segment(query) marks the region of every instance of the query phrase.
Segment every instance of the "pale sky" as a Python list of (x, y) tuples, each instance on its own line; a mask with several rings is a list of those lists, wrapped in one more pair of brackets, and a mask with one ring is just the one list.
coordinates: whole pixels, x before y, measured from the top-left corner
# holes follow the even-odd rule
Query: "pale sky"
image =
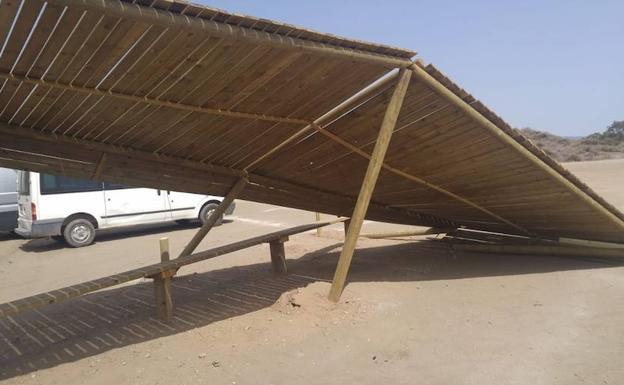
[(602, 130), (614, 120), (624, 120), (624, 0), (604, 1), (420, 1), (416, 0), (356, 1), (325, 0), (305, 1), (200, 0), (199, 2), (229, 11), (272, 19), (343, 36), (412, 49), (427, 63), (432, 63), (515, 127), (529, 127), (568, 136), (579, 136)]

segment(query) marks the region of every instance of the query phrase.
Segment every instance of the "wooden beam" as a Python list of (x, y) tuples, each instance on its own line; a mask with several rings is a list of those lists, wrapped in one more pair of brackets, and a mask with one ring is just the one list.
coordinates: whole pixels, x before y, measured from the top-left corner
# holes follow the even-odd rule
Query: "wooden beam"
[(237, 181), (210, 216), (193, 237), (185, 247), (178, 257), (179, 258), (187, 256), (193, 253), (196, 248), (205, 237), (220, 217), (224, 214), (228, 207), (232, 204), (234, 200), (248, 183), (248, 179), (244, 177)]
[(427, 228), (425, 229), (403, 231), (399, 231), (383, 233), (375, 233), (361, 234), (360, 236), (365, 238), (374, 239), (394, 238), (399, 237), (430, 235), (446, 233), (457, 230), (453, 228)]
[(141, 6), (124, 2), (104, 0), (95, 1), (91, 0), (48, 0), (49, 4), (72, 9), (78, 9), (154, 25), (175, 29), (179, 28), (188, 33), (192, 32), (227, 39), (272, 46), (277, 48), (304, 51), (319, 56), (340, 58), (346, 60), (365, 62), (393, 68), (407, 66), (412, 63), (409, 59), (356, 49), (346, 48), (335, 45), (310, 41), (293, 37), (270, 33), (234, 25), (221, 23), (206, 19), (178, 14), (154, 8)]
[(370, 159), (355, 207), (351, 216), (348, 231), (340, 256), (329, 295), (329, 299), (334, 302), (338, 301), (342, 293), (350, 265), (365, 215), (377, 181), (390, 140), (396, 124), (409, 83), (412, 71), (400, 70), (399, 80), (393, 93), (382, 122), (374, 149)]
[(461, 251), (501, 254), (536, 255), (568, 256), (573, 257), (597, 257), (620, 258), (624, 258), (624, 250), (620, 249), (612, 249), (596, 247), (573, 246), (557, 246), (535, 245), (508, 245), (486, 244), (453, 244), (453, 249)]
[(74, 92), (85, 94), (101, 96), (108, 96), (119, 99), (135, 102), (144, 103), (157, 106), (193, 112), (203, 113), (221, 116), (259, 120), (282, 123), (299, 124), (308, 124), (310, 120), (267, 115), (230, 110), (211, 108), (157, 99), (126, 94), (108, 90), (103, 90), (62, 83), (55, 81), (51, 81), (3, 72), (0, 72), (0, 78), (5, 79), (13, 80), (28, 84), (59, 89)]
[(423, 68), (413, 63), (410, 68), (417, 79), (425, 84), (437, 94), (453, 105), (473, 121), (486, 129), (502, 142), (521, 154), (537, 167), (543, 171), (551, 178), (568, 190), (570, 190), (579, 198), (590, 206), (608, 220), (624, 231), (624, 221), (606, 208), (557, 171), (548, 165), (520, 143), (512, 138), (500, 128), (464, 101), (454, 93), (430, 75)]
[(269, 242), (272, 266), (274, 273), (279, 275), (283, 275), (287, 273), (287, 268), (285, 255), (285, 251), (284, 242), (288, 241), (288, 237), (280, 237), (276, 239)]

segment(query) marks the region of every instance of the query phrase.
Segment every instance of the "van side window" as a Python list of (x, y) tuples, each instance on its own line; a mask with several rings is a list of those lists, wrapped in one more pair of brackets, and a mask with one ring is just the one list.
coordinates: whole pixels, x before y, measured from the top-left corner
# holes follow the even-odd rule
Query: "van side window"
[(61, 176), (46, 174), (40, 174), (40, 190), (41, 194), (46, 194), (69, 193), (77, 192), (102, 191), (102, 183), (95, 181), (77, 179)]

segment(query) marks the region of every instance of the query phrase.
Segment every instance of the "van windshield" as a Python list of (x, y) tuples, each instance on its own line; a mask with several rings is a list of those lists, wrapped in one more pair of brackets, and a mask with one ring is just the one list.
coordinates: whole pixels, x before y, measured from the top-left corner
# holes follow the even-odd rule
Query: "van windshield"
[(40, 190), (41, 194), (47, 194), (70, 193), (79, 192), (98, 191), (102, 191), (102, 183), (95, 181), (78, 179), (48, 174), (40, 174)]
[(18, 193), (21, 195), (29, 195), (30, 193), (30, 172), (26, 171), (18, 171)]

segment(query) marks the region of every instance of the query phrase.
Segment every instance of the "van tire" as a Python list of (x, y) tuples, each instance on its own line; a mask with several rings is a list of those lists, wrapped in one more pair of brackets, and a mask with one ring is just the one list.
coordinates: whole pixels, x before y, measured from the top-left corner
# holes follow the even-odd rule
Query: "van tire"
[(93, 243), (95, 236), (95, 228), (92, 222), (85, 218), (77, 218), (72, 220), (63, 227), (63, 237), (68, 245), (75, 248), (87, 246)]
[[(200, 211), (199, 218), (202, 224), (202, 225), (206, 223), (211, 212), (215, 210), (218, 206), (218, 204), (209, 202), (204, 205)], [(223, 220), (223, 215), (221, 215), (217, 220), (214, 225), (214, 226), (218, 226), (222, 224)]]

